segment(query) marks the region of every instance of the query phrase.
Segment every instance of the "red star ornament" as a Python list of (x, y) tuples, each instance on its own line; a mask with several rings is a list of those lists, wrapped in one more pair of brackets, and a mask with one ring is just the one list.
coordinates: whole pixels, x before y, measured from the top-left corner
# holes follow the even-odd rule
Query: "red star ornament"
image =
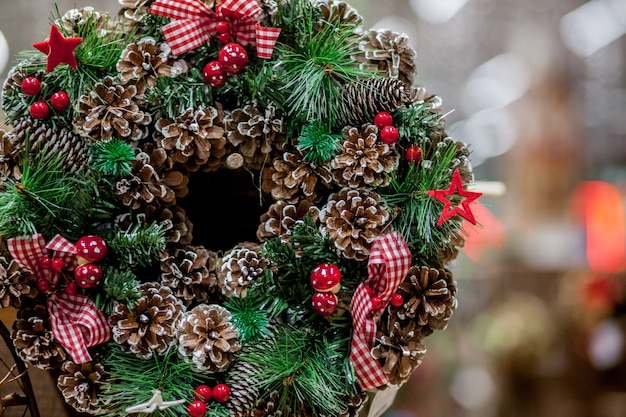
[[(476, 225), (476, 221), (469, 205), (474, 201), (480, 197), (483, 193), (468, 191), (463, 188), (461, 177), (458, 169), (455, 169), (451, 181), (450, 188), (446, 190), (429, 190), (428, 195), (436, 199), (444, 204), (441, 214), (436, 225), (439, 226), (452, 217), (457, 214), (469, 221), (471, 224)], [(456, 206), (452, 207), (452, 201), (447, 197), (457, 195), (465, 198), (459, 203)]]
[(75, 48), (79, 45), (83, 38), (65, 38), (59, 30), (56, 25), (52, 24), (49, 37), (44, 41), (33, 44), (33, 47), (40, 51), (48, 56), (46, 70), (46, 72), (51, 72), (57, 66), (62, 63), (66, 63), (71, 67), (75, 69), (77, 68), (77, 62), (74, 53)]

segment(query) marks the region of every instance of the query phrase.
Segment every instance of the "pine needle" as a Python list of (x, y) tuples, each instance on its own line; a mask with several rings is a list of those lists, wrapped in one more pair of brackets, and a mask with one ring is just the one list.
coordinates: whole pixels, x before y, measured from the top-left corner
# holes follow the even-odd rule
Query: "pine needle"
[(331, 127), (321, 121), (316, 121), (304, 127), (298, 139), (297, 149), (304, 153), (304, 161), (313, 164), (320, 165), (333, 159), (341, 149), (341, 140), (344, 135), (333, 133)]
[(160, 223), (154, 222), (149, 225), (142, 223), (138, 223), (133, 227), (126, 231), (118, 231), (113, 237), (110, 243), (111, 248), (117, 255), (122, 265), (130, 267), (137, 266), (149, 266), (155, 261), (159, 259), (159, 255), (165, 248), (166, 242), (165, 231)]
[(129, 174), (132, 169), (132, 164), (135, 159), (135, 153), (132, 147), (121, 140), (116, 139), (112, 139), (107, 141), (95, 142), (90, 145), (91, 164), (93, 169), (100, 172), (105, 175), (115, 178), (119, 178)]
[(137, 288), (139, 282), (136, 275), (130, 269), (121, 270), (111, 267), (104, 268), (104, 276), (102, 282), (102, 289), (96, 293), (95, 298), (96, 307), (108, 315), (112, 313), (114, 300), (128, 306), (129, 309), (133, 309), (141, 295)]

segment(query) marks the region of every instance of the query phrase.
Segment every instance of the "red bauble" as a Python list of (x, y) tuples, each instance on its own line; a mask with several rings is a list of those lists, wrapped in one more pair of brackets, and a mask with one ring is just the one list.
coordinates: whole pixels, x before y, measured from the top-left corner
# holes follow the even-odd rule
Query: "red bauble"
[(105, 241), (101, 237), (93, 235), (87, 235), (79, 239), (76, 244), (76, 249), (77, 255), (82, 257), (91, 262), (96, 262), (100, 261), (105, 258), (108, 249)]
[(339, 269), (336, 265), (328, 263), (323, 263), (314, 268), (310, 276), (310, 282), (312, 286), (316, 291), (323, 292), (331, 291), (331, 292), (335, 293), (339, 292), (340, 288), (341, 271)]
[(36, 101), (30, 106), (30, 110), (29, 111), (31, 116), (34, 118), (38, 120), (42, 120), (47, 118), (49, 114), (49, 109), (48, 105), (44, 102), (40, 101)]
[(198, 400), (205, 402), (205, 403), (211, 400), (212, 394), (211, 388), (209, 386), (205, 385), (198, 385), (194, 391), (194, 397)]
[(399, 131), (393, 126), (386, 126), (381, 129), (380, 134), (380, 139), (386, 144), (390, 145), (394, 144), (398, 141), (399, 137)]
[(218, 36), (218, 38), (222, 44), (227, 44), (232, 41), (230, 40), (232, 39), (230, 34), (228, 33), (223, 33)]
[(410, 162), (414, 162), (412, 163), (418, 162), (421, 160), (422, 156), (422, 151), (420, 147), (415, 145), (409, 147), (406, 152), (406, 159)]
[(36, 283), (39, 290), (43, 292), (47, 292), (48, 291), (52, 288), (51, 284), (48, 280), (44, 278), (39, 278), (41, 279), (37, 279)]
[(381, 298), (376, 296), (371, 298), (372, 306), (372, 311), (375, 312), (379, 312), (383, 309), (384, 305), (384, 304)]
[(69, 106), (70, 102), (69, 95), (63, 91), (55, 92), (51, 97), (50, 102), (52, 107), (57, 111), (61, 112), (65, 110)]
[(41, 85), (39, 80), (33, 77), (26, 77), (22, 82), (21, 86), (23, 93), (29, 96), (36, 96), (40, 94), (41, 90)]
[(206, 415), (207, 409), (205, 403), (199, 400), (194, 400), (196, 401), (191, 402), (188, 407), (188, 413), (190, 417), (203, 417)]
[(212, 391), (212, 395), (214, 400), (220, 403), (225, 403), (230, 397), (231, 390), (230, 389), (226, 384), (216, 384)]
[(223, 46), (219, 54), (218, 60), (224, 71), (230, 74), (237, 74), (243, 71), (248, 62), (248, 56), (244, 47), (236, 43), (229, 43)]
[(77, 286), (75, 282), (68, 282), (65, 289), (66, 294), (71, 295), (76, 295), (77, 293)]
[(209, 85), (215, 88), (219, 88), (224, 86), (227, 81), (227, 75), (218, 61), (209, 62), (204, 68), (203, 75), (204, 81)]
[(218, 34), (228, 34), (230, 31), (230, 25), (228, 22), (224, 21), (221, 21), (216, 23), (215, 29)]
[(39, 267), (42, 269), (50, 269), (52, 264), (52, 259), (46, 256), (45, 256), (41, 258), (40, 258), (38, 262)]
[(391, 298), (391, 302), (390, 300), (391, 305), (395, 307), (399, 307), (403, 305), (404, 303), (404, 299), (402, 295), (398, 293), (394, 293)]
[(56, 272), (60, 272), (65, 268), (65, 264), (62, 258), (56, 258), (51, 260), (51, 268)]
[(324, 316), (329, 316), (333, 314), (336, 310), (338, 302), (338, 298), (334, 293), (328, 292), (323, 293), (321, 292), (315, 292), (312, 297), (312, 305), (314, 309), (319, 315)]
[(374, 117), (374, 122), (377, 127), (382, 128), (387, 126), (391, 126), (393, 123), (393, 119), (390, 113), (386, 112), (380, 112)]
[(100, 266), (96, 264), (89, 263), (87, 264), (80, 265), (75, 269), (74, 274), (76, 282), (79, 287), (88, 289), (93, 288), (99, 283), (102, 278), (103, 272)]

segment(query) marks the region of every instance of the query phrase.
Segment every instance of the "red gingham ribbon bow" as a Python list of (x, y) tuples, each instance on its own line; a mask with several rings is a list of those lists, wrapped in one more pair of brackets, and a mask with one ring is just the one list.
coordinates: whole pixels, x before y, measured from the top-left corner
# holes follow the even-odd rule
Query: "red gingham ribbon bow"
[(256, 46), (258, 58), (271, 58), (275, 44), (281, 29), (275, 28), (262, 27), (257, 20), (262, 11), (256, 0), (227, 0), (216, 6), (215, 12), (200, 0), (156, 0), (150, 8), (151, 13), (167, 17), (175, 20), (162, 28), (164, 36), (175, 55), (180, 55), (208, 43), (216, 33), (216, 24), (221, 21), (227, 21), (231, 28), (231, 33), (242, 46), (248, 45)]
[[(87, 348), (108, 341), (111, 336), (111, 330), (103, 313), (97, 309), (94, 303), (84, 295), (71, 295), (59, 292), (47, 298), (47, 306), (50, 316), (52, 331), (54, 336), (77, 364), (90, 361), (91, 357)], [(48, 269), (42, 269), (39, 265), (39, 260), (43, 257), (48, 255), (48, 250), (54, 251), (56, 256), (64, 260), (65, 264), (70, 270), (76, 267), (76, 254), (75, 245), (60, 235), (56, 235), (47, 245), (42, 234), (38, 234), (31, 237), (12, 238), (7, 241), (9, 251), (18, 264), (23, 268), (31, 271), (37, 279), (44, 278), (50, 281), (53, 286), (59, 283), (60, 274)]]
[(411, 254), (407, 245), (402, 236), (398, 232), (393, 232), (375, 240), (371, 248), (368, 266), (368, 278), (357, 287), (350, 305), (352, 314), (353, 326), (353, 334), (350, 358), (357, 378), (361, 386), (365, 390), (373, 389), (389, 383), (389, 378), (384, 372), (379, 362), (372, 356), (371, 351), (374, 346), (376, 331), (376, 324), (372, 312), (374, 308), (368, 288), (386, 305), (409, 271), (411, 264)]

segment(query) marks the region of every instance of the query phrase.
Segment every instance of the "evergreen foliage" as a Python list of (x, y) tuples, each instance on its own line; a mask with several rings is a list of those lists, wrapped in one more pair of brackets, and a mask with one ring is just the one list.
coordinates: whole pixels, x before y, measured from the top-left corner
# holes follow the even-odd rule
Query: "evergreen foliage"
[(129, 269), (122, 270), (112, 267), (108, 267), (104, 269), (104, 275), (102, 281), (102, 289), (96, 293), (95, 298), (96, 306), (106, 314), (110, 315), (113, 310), (113, 302), (117, 301), (128, 306), (129, 309), (133, 309), (141, 295), (137, 288), (139, 282), (136, 275)]
[(314, 121), (303, 128), (299, 138), (297, 148), (305, 154), (303, 159), (307, 162), (316, 165), (320, 165), (333, 159), (341, 149), (341, 140), (344, 135), (333, 133), (331, 127), (325, 124), (321, 121)]
[(159, 255), (165, 249), (166, 239), (162, 224), (155, 222), (148, 225), (144, 223), (139, 223), (130, 228), (126, 231), (117, 231), (109, 243), (110, 247), (116, 254), (122, 266), (130, 267), (139, 266), (148, 267), (155, 261), (159, 259)]
[(132, 167), (132, 163), (135, 159), (135, 153), (132, 147), (124, 142), (115, 138), (107, 141), (95, 142), (90, 145), (91, 167), (104, 175), (116, 178), (120, 178), (131, 173)]

